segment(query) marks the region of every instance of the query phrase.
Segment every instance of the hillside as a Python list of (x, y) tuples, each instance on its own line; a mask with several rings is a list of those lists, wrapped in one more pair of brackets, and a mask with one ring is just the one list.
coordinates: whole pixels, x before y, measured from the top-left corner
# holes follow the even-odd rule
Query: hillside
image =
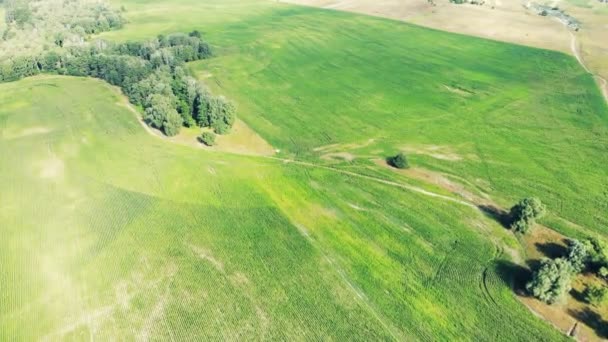
[[(195, 141), (200, 129), (191, 127), (169, 140), (141, 121), (141, 108), (130, 105), (121, 90), (95, 78), (42, 75), (0, 85), (0, 289), (0, 340), (363, 340), (470, 340), (497, 341), (566, 340), (567, 336), (528, 310), (514, 295), (514, 286), (526, 272), (527, 244), (482, 210), (488, 206), (506, 209), (522, 197), (537, 196), (547, 204), (549, 215), (540, 223), (569, 236), (606, 235), (608, 108), (592, 78), (573, 57), (566, 54), (442, 32), (380, 18), (283, 4), (272, 1), (114, 0), (112, 6), (124, 9), (125, 27), (93, 36), (116, 42), (150, 39), (160, 34), (198, 30), (213, 47), (214, 57), (189, 63), (188, 68), (217, 95), (224, 95), (237, 103), (239, 120), (230, 134), (220, 137), (217, 147), (203, 147)], [(400, 172), (386, 166), (385, 159), (399, 151), (405, 152), (413, 168)], [(584, 334), (598, 338), (600, 327), (583, 327)]]

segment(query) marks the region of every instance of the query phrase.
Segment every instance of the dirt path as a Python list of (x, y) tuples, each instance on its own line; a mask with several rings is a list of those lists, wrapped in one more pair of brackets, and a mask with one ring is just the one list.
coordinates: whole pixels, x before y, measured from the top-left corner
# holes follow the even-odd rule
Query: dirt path
[(325, 170), (345, 175), (368, 180), (417, 193), (455, 203), (476, 209), (479, 208), (475, 204), (467, 201), (444, 195), (432, 192), (416, 186), (404, 184), (376, 177), (365, 175), (328, 166), (312, 163), (310, 162), (298, 161), (291, 159), (286, 159), (275, 157), (264, 157), (271, 159), (280, 161), (287, 163)]
[(604, 97), (604, 98), (608, 104), (608, 81), (599, 75), (592, 72), (590, 70), (585, 64), (580, 53), (579, 48), (575, 34), (569, 31), (571, 38), (571, 45), (570, 43), (572, 53), (575, 57), (584, 70), (590, 74), (597, 80), (600, 91)]
[[(430, 197), (437, 198), (473, 208), (477, 209), (477, 205), (467, 201), (444, 195), (432, 192), (416, 186), (404, 184), (376, 177), (365, 175), (328, 166), (308, 162), (269, 156), (260, 155), (256, 157), (279, 161), (287, 163), (325, 170), (349, 176), (360, 178), (391, 186), (425, 195)], [(121, 100), (116, 103), (116, 104), (129, 110), (147, 133), (155, 137), (170, 142), (177, 143), (168, 139), (160, 132), (149, 127), (141, 118), (139, 113), (129, 102), (124, 95), (120, 94)], [(229, 153), (241, 155), (241, 153), (233, 152), (227, 152)], [(247, 156), (251, 156), (250, 154), (246, 154)], [(120, 90), (114, 89), (118, 92)]]

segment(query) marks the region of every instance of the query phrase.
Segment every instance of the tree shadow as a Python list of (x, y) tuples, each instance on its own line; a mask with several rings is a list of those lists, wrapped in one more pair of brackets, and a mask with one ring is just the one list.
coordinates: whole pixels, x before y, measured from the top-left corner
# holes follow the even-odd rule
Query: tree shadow
[(498, 260), (496, 264), (496, 271), (500, 278), (506, 284), (512, 288), (515, 293), (521, 296), (527, 296), (527, 292), (525, 288), (526, 283), (529, 281), (532, 275), (531, 271), (527, 268), (507, 260)]
[(540, 268), (542, 259), (528, 259), (527, 261), (526, 259), (526, 264), (527, 264), (530, 270), (537, 270)]
[(575, 289), (571, 289), (569, 293), (574, 299), (582, 303), (586, 303), (582, 292)]
[(490, 204), (481, 204), (483, 205), (478, 205), (478, 209), (488, 217), (493, 219), (503, 226), (505, 228), (510, 229), (510, 225), (512, 224), (512, 218), (509, 212)]
[(536, 249), (546, 257), (552, 259), (563, 257), (567, 255), (568, 249), (566, 246), (553, 242), (540, 243), (538, 241), (535, 245)]
[(579, 310), (568, 309), (568, 312), (571, 316), (580, 321), (584, 323), (588, 326), (593, 329), (598, 336), (602, 338), (608, 338), (608, 321), (604, 320), (599, 314), (592, 310), (588, 308), (583, 308), (585, 309)]

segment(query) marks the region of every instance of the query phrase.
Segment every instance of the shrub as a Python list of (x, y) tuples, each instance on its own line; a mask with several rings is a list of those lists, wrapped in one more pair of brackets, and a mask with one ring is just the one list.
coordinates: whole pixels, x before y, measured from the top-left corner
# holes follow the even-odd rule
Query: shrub
[(580, 273), (585, 270), (588, 258), (588, 253), (586, 245), (578, 240), (574, 239), (568, 241), (568, 252), (567, 259), (572, 266), (575, 273)]
[(593, 238), (588, 238), (583, 242), (587, 249), (588, 253), (588, 260), (589, 266), (593, 272), (599, 273), (602, 268), (608, 268), (608, 245), (602, 240), (596, 237), (591, 237)]
[(566, 259), (558, 258), (553, 260), (547, 259), (543, 260), (539, 269), (534, 273), (531, 281), (526, 284), (526, 288), (530, 293), (532, 295), (545, 303), (552, 304), (561, 299), (570, 289), (571, 278), (573, 273), (572, 265)]
[(406, 157), (403, 153), (400, 153), (396, 155), (388, 158), (387, 160), (388, 164), (396, 168), (400, 169), (404, 169), (409, 168), (409, 164)]
[(511, 229), (517, 232), (524, 234), (528, 232), (535, 223), (537, 219), (541, 218), (546, 213), (546, 208), (538, 198), (525, 198), (511, 208), (510, 215), (512, 220)]
[(583, 292), (583, 297), (585, 301), (595, 306), (598, 306), (604, 303), (608, 297), (608, 289), (603, 286), (591, 285), (587, 286)]
[(199, 138), (200, 142), (208, 146), (214, 146), (215, 144), (216, 135), (214, 133), (210, 132), (203, 132)]

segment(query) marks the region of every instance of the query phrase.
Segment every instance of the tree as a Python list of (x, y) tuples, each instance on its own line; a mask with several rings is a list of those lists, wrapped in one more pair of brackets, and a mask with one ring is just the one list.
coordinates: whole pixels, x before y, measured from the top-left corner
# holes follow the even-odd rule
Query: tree
[(167, 114), (165, 119), (163, 123), (163, 132), (168, 136), (173, 136), (178, 135), (183, 124), (183, 120), (179, 113), (175, 109), (171, 109)]
[(547, 259), (542, 260), (540, 268), (534, 273), (531, 281), (526, 284), (526, 288), (532, 295), (545, 303), (552, 304), (561, 299), (570, 289), (571, 278), (573, 274), (573, 269), (571, 264), (565, 258), (558, 258), (553, 260)]
[(409, 164), (406, 157), (403, 153), (400, 152), (400, 153), (387, 159), (388, 164), (396, 168), (400, 169), (404, 169), (409, 168)]
[(604, 303), (605, 303), (608, 298), (608, 289), (603, 286), (592, 285), (588, 285), (583, 292), (583, 297), (585, 301), (595, 306), (599, 306)]
[(212, 101), (212, 107), (214, 112), (210, 115), (209, 120), (213, 129), (216, 134), (227, 134), (234, 123), (236, 118), (236, 108), (233, 103), (229, 101), (222, 96), (219, 97), (215, 98), (215, 101)]
[(512, 220), (511, 229), (522, 234), (526, 234), (539, 218), (543, 217), (546, 211), (546, 208), (538, 198), (525, 198), (511, 208), (510, 213)]
[(169, 116), (170, 113), (173, 112), (179, 116), (176, 112), (169, 98), (158, 94), (151, 94), (147, 102), (149, 103), (148, 107), (145, 109), (144, 118), (146, 122), (155, 128), (162, 129)]
[(608, 245), (602, 240), (596, 237), (586, 238), (583, 243), (584, 243), (587, 249), (589, 256), (589, 266), (593, 272), (598, 272), (603, 267), (608, 267)]
[(214, 133), (206, 131), (207, 132), (203, 132), (199, 138), (200, 142), (208, 146), (214, 146), (216, 137)]
[(578, 240), (574, 239), (568, 241), (568, 252), (567, 259), (572, 266), (575, 273), (581, 273), (586, 267), (587, 262), (588, 258), (588, 253), (586, 245)]

